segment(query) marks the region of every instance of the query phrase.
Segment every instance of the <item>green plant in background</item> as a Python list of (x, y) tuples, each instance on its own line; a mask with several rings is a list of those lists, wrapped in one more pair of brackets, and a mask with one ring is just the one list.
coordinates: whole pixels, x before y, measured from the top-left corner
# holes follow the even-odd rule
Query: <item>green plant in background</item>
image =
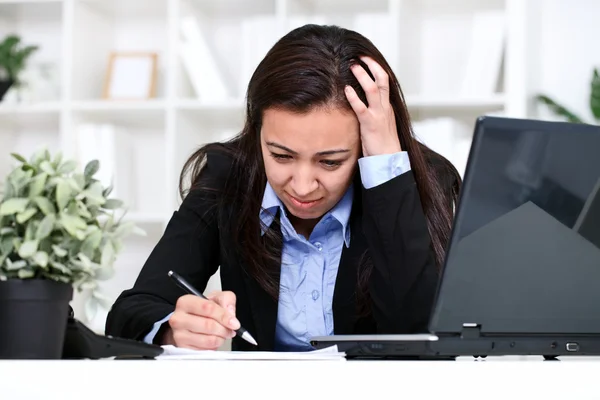
[(21, 46), (21, 39), (18, 35), (10, 34), (0, 44), (0, 80), (6, 80), (14, 82), (14, 85), (18, 86), (20, 85), (19, 76), (20, 72), (24, 70), (27, 60), (34, 52), (38, 50), (38, 46), (33, 45), (27, 46)]
[(552, 99), (546, 95), (541, 94), (536, 96), (536, 100), (549, 107), (549, 108), (554, 114), (564, 118), (569, 122), (580, 123), (591, 123), (600, 124), (600, 76), (597, 68), (594, 68), (590, 88), (589, 106), (593, 117), (595, 118), (595, 122), (588, 122), (569, 110), (563, 105)]
[(105, 187), (94, 177), (100, 166), (96, 159), (86, 165), (83, 172), (78, 172), (76, 163), (71, 160), (63, 161), (61, 152), (52, 157), (48, 150), (40, 150), (31, 156), (30, 161), (18, 154), (11, 154), (19, 163), (6, 177), (3, 192), (0, 196), (0, 280), (15, 279), (50, 279), (70, 284), (77, 290), (91, 289), (91, 298), (106, 306), (106, 300), (97, 289), (97, 281), (110, 278), (114, 272), (113, 266), (117, 254), (121, 251), (124, 238), (132, 233), (145, 234), (131, 222), (123, 222), (124, 213), (118, 219), (114, 213), (124, 207), (121, 200), (108, 198), (113, 187)]

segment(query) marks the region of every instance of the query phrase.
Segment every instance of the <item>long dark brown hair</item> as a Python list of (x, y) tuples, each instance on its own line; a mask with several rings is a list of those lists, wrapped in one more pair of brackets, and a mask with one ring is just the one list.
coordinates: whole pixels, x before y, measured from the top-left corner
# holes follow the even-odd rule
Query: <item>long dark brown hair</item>
[[(364, 103), (368, 105), (364, 91), (350, 70), (351, 64), (360, 63), (368, 73), (368, 67), (360, 61), (359, 56), (369, 56), (384, 68), (390, 78), (390, 102), (394, 111), (401, 147), (408, 153), (420, 196), (438, 265), (442, 265), (452, 225), (453, 209), (458, 193), (458, 186), (451, 191), (444, 190), (437, 172), (428, 161), (436, 155), (413, 137), (409, 115), (398, 80), (382, 54), (368, 39), (356, 32), (335, 26), (305, 25), (288, 33), (273, 46), (257, 67), (249, 83), (246, 96), (246, 115), (244, 127), (238, 135), (226, 143), (212, 143), (199, 148), (186, 162), (180, 177), (180, 195), (186, 197), (186, 180), (191, 179), (191, 190), (216, 189), (205, 185), (200, 178), (207, 152), (215, 150), (227, 153), (233, 161), (229, 176), (219, 189), (219, 195), (215, 196), (220, 231), (232, 235), (227, 242), (237, 244), (236, 248), (230, 250), (242, 257), (247, 273), (254, 277), (265, 291), (277, 299), (279, 290), (276, 277), (282, 248), (282, 238), (277, 219), (269, 228), (262, 226), (259, 217), (266, 178), (260, 143), (261, 124), (264, 111), (273, 108), (300, 113), (322, 106), (352, 110), (344, 94), (344, 85), (351, 85)], [(458, 183), (460, 179), (454, 167), (445, 159), (437, 157)], [(371, 270), (367, 267), (360, 270), (364, 289)], [(261, 228), (265, 228), (265, 234), (261, 236)]]

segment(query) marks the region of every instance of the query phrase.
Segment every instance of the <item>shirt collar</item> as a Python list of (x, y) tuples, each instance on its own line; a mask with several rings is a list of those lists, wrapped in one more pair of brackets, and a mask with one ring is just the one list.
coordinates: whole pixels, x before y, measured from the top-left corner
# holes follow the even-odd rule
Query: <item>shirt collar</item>
[[(278, 208), (283, 215), (287, 217), (285, 207), (269, 183), (267, 181), (264, 193), (259, 217), (261, 221), (261, 236), (265, 231), (265, 227), (269, 227), (273, 221)], [(352, 208), (354, 187), (352, 183), (340, 201), (324, 216), (330, 215), (338, 221), (342, 226), (346, 247), (350, 246), (350, 230), (349, 221)]]

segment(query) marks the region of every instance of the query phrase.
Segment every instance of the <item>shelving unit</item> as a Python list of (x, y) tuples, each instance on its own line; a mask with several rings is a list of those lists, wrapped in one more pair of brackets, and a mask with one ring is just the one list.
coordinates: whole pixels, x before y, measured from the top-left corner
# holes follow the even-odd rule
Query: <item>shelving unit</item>
[[(0, 102), (0, 172), (3, 176), (10, 164), (9, 152), (15, 151), (27, 154), (43, 145), (72, 157), (78, 157), (78, 128), (82, 123), (111, 124), (131, 135), (133, 145), (120, 150), (130, 156), (133, 164), (133, 206), (128, 216), (149, 232), (148, 237), (133, 239), (117, 262), (116, 269), (125, 271), (102, 285), (113, 296), (132, 285), (136, 275), (161, 235), (172, 213), (179, 205), (177, 186), (180, 170), (187, 157), (199, 146), (210, 141), (226, 139), (239, 131), (243, 125), (245, 88), (253, 69), (272, 44), (291, 29), (309, 22), (338, 24), (365, 34), (383, 51), (398, 76), (414, 122), (433, 117), (456, 118), (471, 127), (477, 115), (502, 112), (508, 115), (522, 117), (528, 114), (526, 84), (531, 72), (527, 70), (526, 47), (521, 44), (527, 31), (524, 15), (531, 15), (531, 3), (519, 0), (218, 0), (0, 0), (0, 37), (10, 32), (19, 33), (26, 44), (38, 44), (42, 49), (32, 57), (31, 64), (54, 63), (58, 72), (58, 90), (55, 97), (36, 102), (13, 104)], [(500, 84), (496, 92), (483, 95), (462, 96), (459, 91), (469, 44), (473, 13), (487, 9), (503, 10), (506, 14), (506, 39)], [(157, 98), (142, 101), (114, 101), (102, 99), (102, 93), (110, 51), (150, 51), (158, 54)], [(214, 58), (227, 83), (229, 97), (212, 102), (210, 94), (196, 96), (180, 55), (180, 19), (188, 14), (196, 17), (214, 52)], [(210, 286), (219, 284), (216, 276)]]

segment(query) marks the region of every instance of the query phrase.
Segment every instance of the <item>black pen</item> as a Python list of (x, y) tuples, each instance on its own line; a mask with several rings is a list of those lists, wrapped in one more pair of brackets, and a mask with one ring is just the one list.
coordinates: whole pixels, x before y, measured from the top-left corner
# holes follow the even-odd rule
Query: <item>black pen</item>
[[(182, 277), (173, 271), (169, 271), (168, 276), (173, 279), (175, 283), (187, 292), (194, 295), (198, 296), (204, 299), (209, 300), (200, 292), (196, 289), (190, 284)], [(241, 327), (235, 331), (238, 336), (257, 347), (257, 343), (247, 330)]]

